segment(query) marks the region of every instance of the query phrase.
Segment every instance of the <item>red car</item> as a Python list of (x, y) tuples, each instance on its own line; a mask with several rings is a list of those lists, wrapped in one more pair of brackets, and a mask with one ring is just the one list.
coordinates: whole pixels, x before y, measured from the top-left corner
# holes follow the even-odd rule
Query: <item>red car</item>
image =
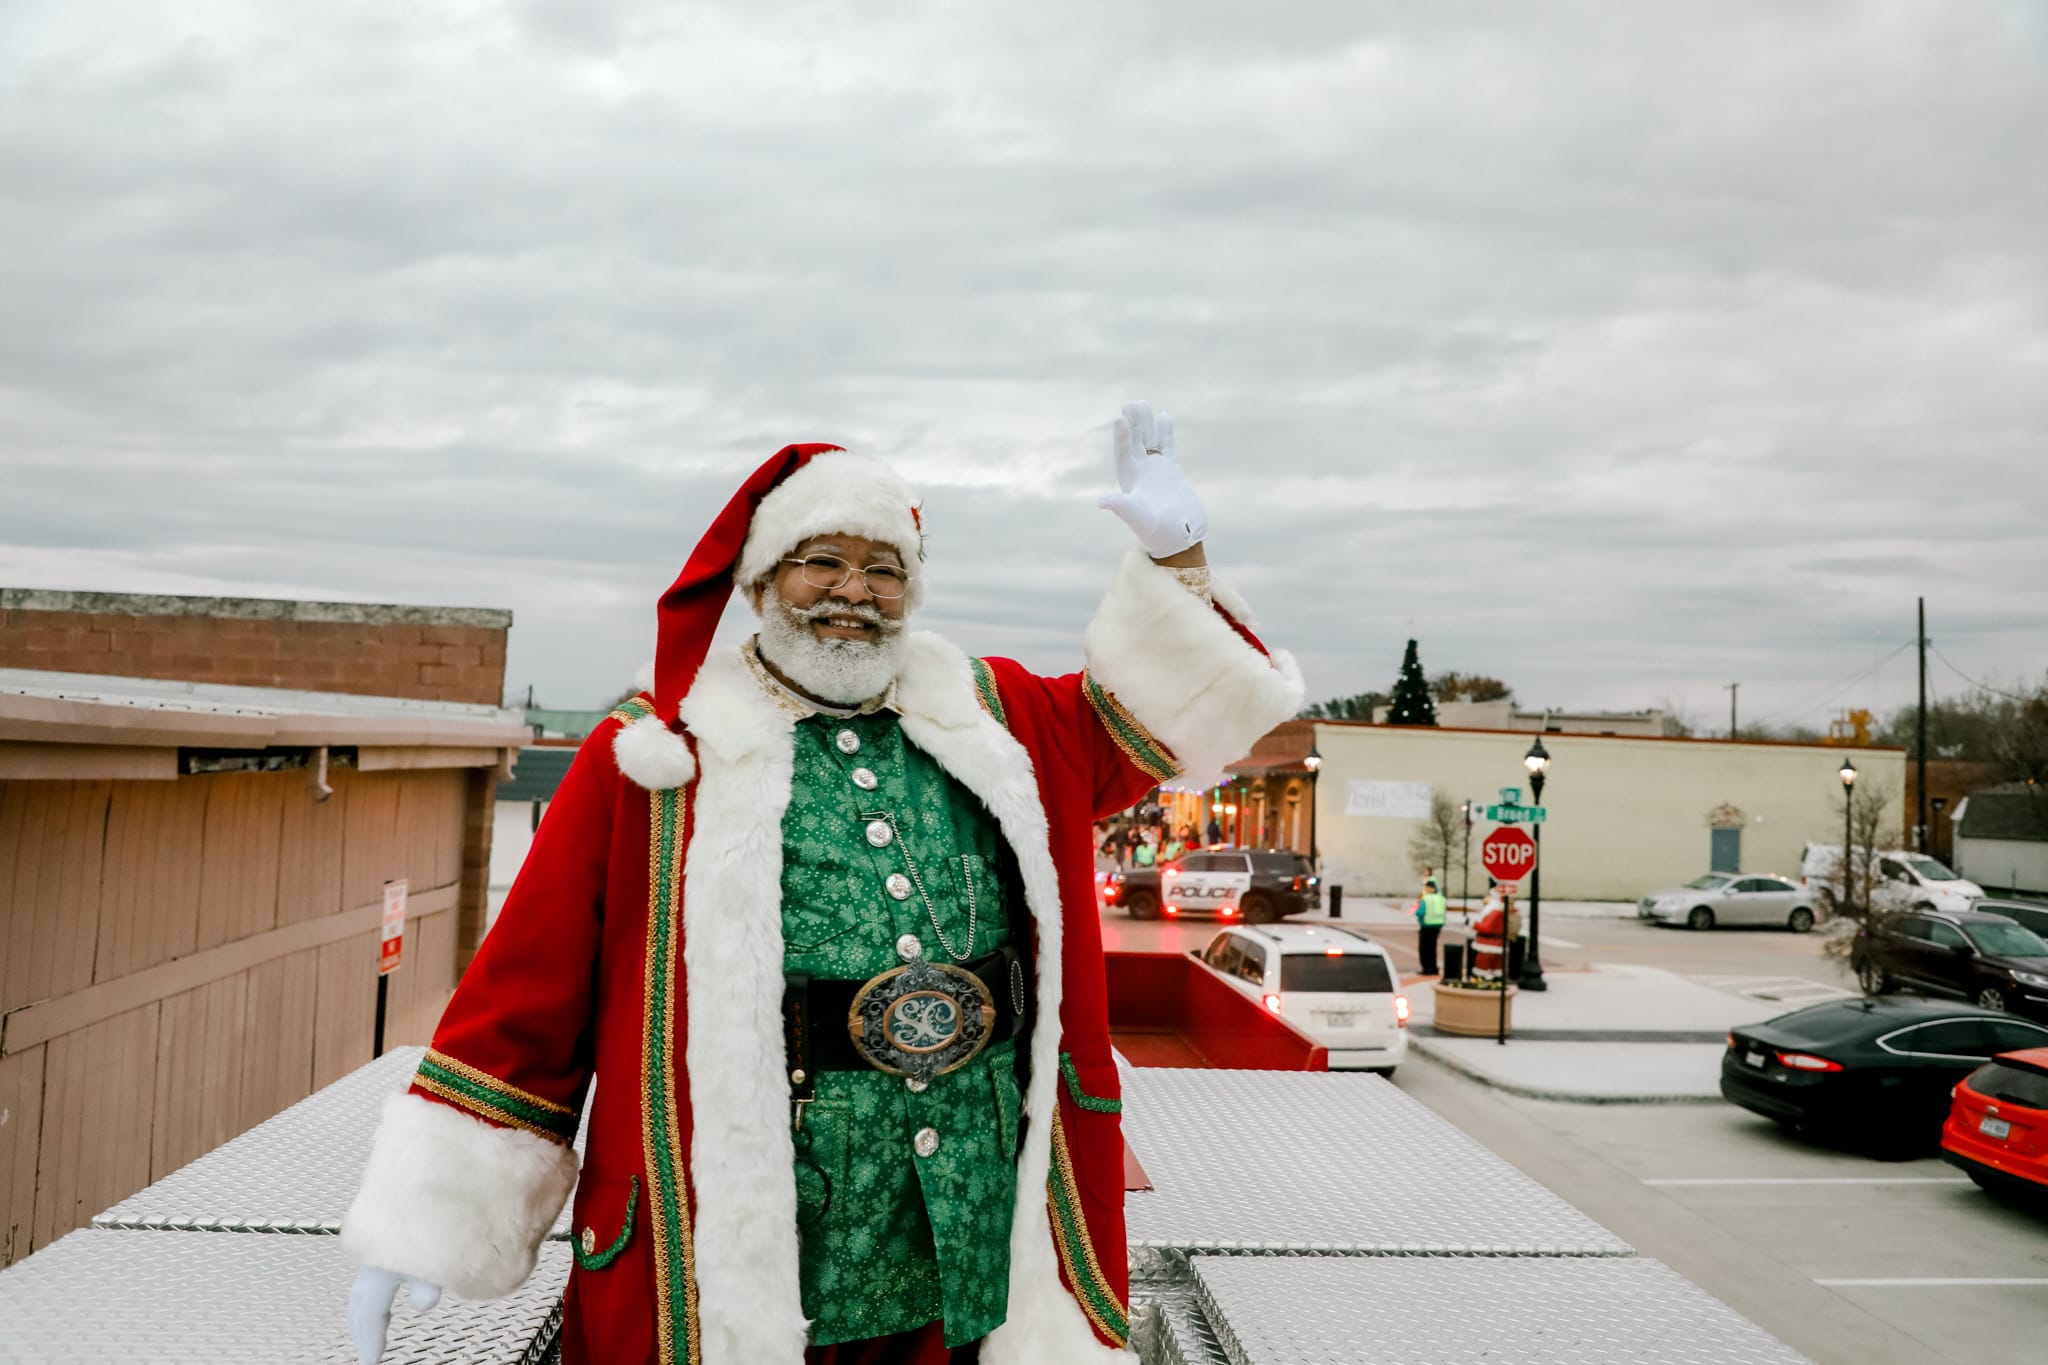
[(2048, 1047), (2002, 1054), (1964, 1079), (1954, 1089), (1950, 1114), (1942, 1132), (1942, 1157), (1989, 1191), (2048, 1200)]

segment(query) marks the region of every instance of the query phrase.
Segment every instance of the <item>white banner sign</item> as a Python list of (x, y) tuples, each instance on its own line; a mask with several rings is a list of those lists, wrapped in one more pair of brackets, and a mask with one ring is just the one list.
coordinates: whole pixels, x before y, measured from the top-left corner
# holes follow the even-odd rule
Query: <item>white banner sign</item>
[(1430, 815), (1432, 787), (1425, 783), (1364, 780), (1348, 780), (1346, 787), (1346, 815), (1406, 819), (1423, 819)]

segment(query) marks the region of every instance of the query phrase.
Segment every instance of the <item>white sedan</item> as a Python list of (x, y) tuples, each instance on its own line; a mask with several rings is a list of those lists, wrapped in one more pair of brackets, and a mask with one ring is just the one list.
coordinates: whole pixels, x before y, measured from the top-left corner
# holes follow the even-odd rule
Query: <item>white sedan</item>
[(1707, 930), (1719, 925), (1783, 927), (1801, 933), (1811, 930), (1815, 921), (1812, 898), (1804, 885), (1776, 876), (1711, 873), (1677, 888), (1652, 893), (1638, 902), (1638, 918), (1665, 924), (1681, 924), (1693, 930)]

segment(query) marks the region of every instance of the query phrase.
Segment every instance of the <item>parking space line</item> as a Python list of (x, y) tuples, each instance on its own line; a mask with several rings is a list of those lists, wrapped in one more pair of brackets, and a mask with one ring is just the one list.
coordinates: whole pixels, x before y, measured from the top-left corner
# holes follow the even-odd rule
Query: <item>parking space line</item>
[(1583, 948), (1583, 944), (1557, 936), (1553, 934), (1545, 937), (1542, 941), (1547, 944), (1560, 947), (1574, 949)]
[(1916, 1185), (1965, 1185), (1971, 1183), (1967, 1177), (1927, 1176), (1859, 1176), (1855, 1177), (1725, 1177), (1703, 1178), (1649, 1178), (1641, 1181), (1645, 1186), (1662, 1187), (1717, 1186), (1807, 1186)]
[(1845, 1278), (1817, 1279), (1813, 1281), (1816, 1285), (1832, 1288), (1952, 1287), (2035, 1287), (2048, 1286), (2048, 1277), (1978, 1277), (1930, 1278)]

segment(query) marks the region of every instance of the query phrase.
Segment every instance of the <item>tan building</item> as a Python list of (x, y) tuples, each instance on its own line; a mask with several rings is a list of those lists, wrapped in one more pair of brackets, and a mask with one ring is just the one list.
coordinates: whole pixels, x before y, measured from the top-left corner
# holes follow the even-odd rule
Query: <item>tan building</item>
[[(0, 593), (0, 1265), (14, 1260), (371, 1058), (383, 885), (402, 878), (410, 887), (403, 966), (390, 977), (386, 1043), (424, 1042), (483, 932), (495, 782), (529, 732), (517, 713), (498, 709), (507, 614), (337, 604), (8, 592)], [(494, 636), (453, 644), (426, 634), (453, 631)]]
[[(1439, 727), (1647, 737), (1663, 737), (1666, 728), (1667, 714), (1660, 709), (1625, 712), (1592, 711), (1526, 710), (1516, 707), (1510, 698), (1481, 702), (1459, 701), (1435, 701), (1437, 721)], [(1385, 725), (1391, 706), (1375, 707), (1373, 722)]]
[[(1543, 895), (1554, 899), (1626, 900), (1697, 877), (1717, 864), (1745, 871), (1797, 876), (1806, 842), (1842, 842), (1843, 790), (1838, 773), (1845, 756), (1859, 769), (1858, 791), (1882, 793), (1888, 841), (1896, 841), (1910, 817), (1904, 809), (1906, 755), (1898, 749), (1547, 733), (1541, 737), (1552, 758), (1542, 802), (1550, 814), (1543, 831)], [(1312, 739), (1322, 761), (1312, 785), (1325, 879), (1355, 894), (1409, 894), (1416, 886), (1410, 839), (1428, 815), (1434, 794), (1484, 807), (1510, 786), (1532, 799), (1523, 759), (1535, 736), (1526, 732), (1315, 722)], [(1477, 844), (1493, 826), (1481, 818), (1473, 825), (1473, 886), (1484, 888)], [(1461, 861), (1452, 860), (1446, 889), (1455, 895), (1461, 884)]]

